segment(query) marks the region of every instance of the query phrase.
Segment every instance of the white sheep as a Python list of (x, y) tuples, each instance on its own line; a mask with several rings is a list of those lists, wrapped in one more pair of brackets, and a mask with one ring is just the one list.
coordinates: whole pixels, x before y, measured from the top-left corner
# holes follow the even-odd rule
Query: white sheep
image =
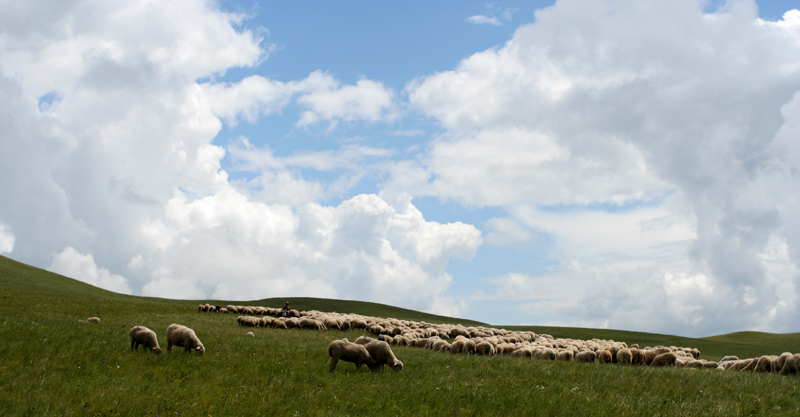
[(657, 367), (662, 366), (674, 366), (677, 361), (677, 355), (672, 352), (667, 352), (658, 354), (649, 365)]
[(779, 373), (782, 375), (795, 374), (800, 370), (800, 354), (795, 354), (785, 359), (784, 364)]
[(581, 363), (594, 363), (596, 360), (596, 353), (593, 351), (589, 350), (585, 350), (578, 353), (575, 357), (575, 361)]
[(129, 334), (131, 345), (131, 350), (137, 350), (140, 345), (160, 355), (162, 351), (158, 343), (156, 333), (149, 329), (143, 326), (135, 326), (130, 329)]
[(376, 362), (369, 353), (365, 346), (358, 344), (349, 342), (346, 338), (341, 340), (335, 340), (330, 343), (328, 347), (328, 353), (331, 358), (330, 367), (331, 372), (335, 369), (338, 361), (341, 360), (354, 363), (357, 371), (364, 364), (371, 368), (376, 366)]
[(767, 372), (776, 372), (780, 370), (776, 369), (778, 361), (778, 356), (770, 355), (762, 355), (758, 360), (753, 370), (755, 372), (760, 372), (758, 373)]
[(367, 365), (372, 369), (379, 368), (382, 370), (384, 365), (388, 365), (392, 369), (396, 371), (402, 371), (404, 367), (403, 363), (395, 356), (388, 343), (376, 340), (373, 340), (361, 345), (363, 345), (374, 360), (375, 364), (373, 365)]
[(190, 353), (195, 350), (197, 351), (198, 355), (202, 355), (205, 351), (204, 345), (200, 341), (193, 330), (185, 326), (178, 324), (172, 324), (167, 328), (168, 353), (171, 353), (172, 345), (185, 348), (185, 352)]
[(88, 324), (89, 323), (100, 323), (100, 319), (97, 317), (91, 317), (87, 319)]
[(246, 336), (253, 338), (255, 337), (253, 336), (255, 336), (253, 332), (248, 332), (247, 331)]
[(604, 349), (597, 352), (596, 351), (597, 357), (597, 362), (603, 364), (608, 363), (612, 363), (613, 361), (613, 357), (614, 357), (611, 351), (606, 349)]
[(616, 356), (618, 364), (625, 365), (631, 365), (633, 362), (633, 355), (631, 350), (627, 348), (622, 348), (617, 352)]
[(491, 356), (496, 354), (496, 350), (495, 346), (491, 343), (487, 341), (483, 341), (476, 344), (475, 349), (476, 354), (481, 355), (489, 355)]

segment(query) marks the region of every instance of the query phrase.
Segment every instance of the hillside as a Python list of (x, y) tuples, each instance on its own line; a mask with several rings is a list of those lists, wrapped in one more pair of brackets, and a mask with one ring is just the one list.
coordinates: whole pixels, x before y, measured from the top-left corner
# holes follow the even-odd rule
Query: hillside
[(372, 302), (299, 297), (284, 297), (245, 301), (207, 300), (175, 300), (125, 295), (104, 290), (74, 279), (56, 274), (0, 256), (0, 292), (3, 298), (15, 293), (27, 293), (33, 297), (60, 296), (78, 296), (82, 298), (137, 303), (159, 304), (192, 309), (199, 303), (226, 304), (281, 307), (286, 300), (296, 309), (359, 314), (363, 315), (435, 323), (461, 324), (465, 326), (487, 326), (549, 334), (557, 338), (571, 338), (585, 340), (596, 338), (614, 340), (644, 346), (665, 345), (698, 347), (705, 357), (712, 360), (728, 355), (744, 357), (753, 357), (765, 354), (779, 354), (786, 351), (795, 351), (800, 344), (800, 333), (778, 334), (755, 332), (740, 332), (698, 339), (651, 333), (604, 329), (539, 326), (499, 326), (468, 320), (435, 315)]
[[(198, 301), (139, 297), (117, 294), (0, 257), (0, 374), (0, 415), (260, 415), (265, 414), (327, 416), (352, 415), (528, 415), (557, 416), (588, 415), (607, 416), (630, 415), (797, 415), (800, 411), (800, 383), (797, 377), (745, 372), (589, 364), (498, 356), (463, 355), (402, 346), (392, 348), (405, 365), (403, 372), (358, 370), (344, 361), (331, 373), (326, 348), (331, 341), (345, 337), (354, 341), (363, 331), (250, 328), (239, 328), (235, 315), (197, 312)], [(702, 340), (635, 332), (534, 326), (523, 328), (560, 337), (613, 339), (630, 343), (673, 344), (701, 348), (701, 357), (714, 360), (721, 354), (748, 356), (779, 352), (793, 343), (797, 335), (732, 334)], [(334, 300), (289, 298), (296, 307), (329, 311), (366, 313), (377, 316), (433, 322), (455, 320), (377, 304)], [(174, 322), (192, 327), (207, 349), (203, 356), (166, 351), (165, 329)], [(136, 324), (154, 329), (165, 352), (159, 355), (130, 349), (128, 330)], [(281, 305), (283, 298), (233, 304)], [(100, 317), (100, 324), (85, 323), (90, 316)]]

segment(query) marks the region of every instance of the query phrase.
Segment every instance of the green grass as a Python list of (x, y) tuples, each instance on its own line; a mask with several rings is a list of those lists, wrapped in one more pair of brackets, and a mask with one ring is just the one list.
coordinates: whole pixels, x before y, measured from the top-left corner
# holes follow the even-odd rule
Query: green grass
[[(112, 293), (0, 257), (0, 416), (52, 415), (85, 416), (130, 415), (189, 416), (294, 415), (310, 416), (475, 415), (595, 415), (599, 416), (640, 415), (652, 416), (695, 415), (741, 416), (748, 415), (797, 415), (800, 411), (800, 379), (770, 374), (594, 365), (513, 358), (464, 356), (395, 346), (395, 354), (406, 364), (403, 373), (356, 371), (351, 363), (341, 362), (333, 373), (328, 371), (327, 343), (343, 336), (354, 340), (361, 332), (255, 329), (238, 328), (234, 315), (196, 312), (197, 301), (135, 297)], [(534, 331), (560, 337), (612, 339), (645, 345), (674, 345), (698, 347), (706, 358), (741, 352), (750, 356), (796, 349), (797, 335), (777, 335), (749, 332), (698, 339), (644, 333), (578, 328), (524, 327)], [(164, 349), (166, 327), (173, 322), (193, 327), (207, 348), (205, 356), (177, 353), (157, 355), (130, 351), (127, 331), (134, 325), (144, 325), (156, 331)], [(332, 300), (289, 298), (295, 308), (356, 313), (432, 322), (460, 321), (377, 304)], [(281, 306), (284, 298), (233, 304)], [(91, 316), (101, 317), (100, 325), (77, 321)], [(256, 338), (244, 337), (247, 331), (254, 331)]]

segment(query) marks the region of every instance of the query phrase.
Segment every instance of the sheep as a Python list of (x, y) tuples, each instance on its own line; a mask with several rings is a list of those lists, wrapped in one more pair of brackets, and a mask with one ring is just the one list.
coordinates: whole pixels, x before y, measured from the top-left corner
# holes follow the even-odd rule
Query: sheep
[(91, 317), (87, 319), (88, 324), (89, 323), (100, 323), (100, 319), (97, 317)]
[(395, 356), (388, 343), (382, 341), (374, 340), (363, 345), (375, 361), (375, 365), (367, 365), (372, 369), (379, 368), (383, 371), (383, 366), (387, 365), (395, 371), (402, 371), (404, 367), (403, 363)]
[(315, 330), (326, 330), (325, 324), (321, 320), (305, 317), (299, 319), (300, 321), (300, 328), (310, 329)]
[(631, 365), (633, 362), (633, 355), (631, 350), (627, 348), (623, 348), (618, 351), (616, 355), (617, 363), (623, 365)]
[(253, 332), (248, 332), (247, 331), (246, 336), (250, 337), (254, 337), (255, 336)]
[(535, 351), (533, 355), (533, 359), (551, 360), (555, 360), (557, 355), (555, 349), (549, 348), (543, 348)]
[(178, 324), (171, 324), (167, 330), (167, 335), (168, 345), (167, 352), (171, 353), (172, 346), (183, 347), (186, 353), (190, 353), (196, 350), (198, 355), (202, 355), (205, 351), (204, 345), (200, 341), (193, 330), (185, 326)]
[(586, 350), (578, 353), (575, 357), (575, 361), (581, 363), (594, 363), (596, 360), (596, 356), (597, 356), (595, 352), (590, 350)]
[(253, 327), (259, 327), (261, 324), (261, 319), (257, 318), (258, 317), (246, 316), (238, 316), (237, 318), (237, 322), (238, 322), (240, 326)]
[(742, 359), (738, 360), (727, 361), (722, 365), (725, 370), (752, 370), (755, 366), (757, 362), (757, 358), (750, 358), (746, 359)]
[(783, 352), (778, 358), (776, 365), (776, 372), (778, 372), (782, 369), (784, 365), (786, 360), (792, 356), (792, 353), (788, 352)]
[(433, 345), (433, 350), (441, 352), (450, 350), (450, 343), (444, 340), (437, 340)]
[(784, 364), (779, 373), (782, 375), (795, 374), (800, 370), (800, 354), (795, 354), (787, 358), (786, 357)]
[(683, 367), (687, 369), (701, 369), (704, 367), (704, 363), (702, 360), (692, 359), (685, 363)]
[(637, 348), (632, 348), (630, 349), (631, 353), (631, 364), (634, 365), (646, 365), (646, 357), (644, 351), (641, 350)]
[(612, 363), (613, 361), (613, 356), (614, 356), (610, 350), (604, 349), (598, 352), (597, 353), (597, 357), (596, 355), (597, 362), (602, 364), (607, 363)]
[(566, 350), (559, 351), (556, 356), (556, 360), (561, 361), (573, 361), (574, 359), (574, 353), (572, 350), (568, 350), (564, 349)]
[(753, 370), (755, 372), (777, 372), (776, 368), (778, 360), (778, 356), (768, 355), (762, 355), (758, 360)]
[(330, 367), (330, 372), (334, 371), (339, 360), (350, 362), (355, 364), (356, 370), (360, 369), (362, 364), (366, 364), (371, 368), (376, 366), (376, 362), (369, 353), (364, 345), (349, 342), (346, 338), (341, 340), (335, 340), (330, 343), (328, 347), (328, 354), (331, 358)]
[(477, 354), (482, 355), (496, 355), (496, 349), (494, 345), (487, 341), (484, 341), (477, 344), (475, 350)]
[(650, 364), (650, 366), (660, 367), (661, 366), (674, 366), (677, 361), (677, 355), (672, 352), (666, 352), (660, 354), (656, 356)]
[(149, 329), (143, 326), (135, 326), (130, 329), (129, 334), (131, 345), (131, 351), (138, 350), (139, 345), (156, 353), (156, 354), (160, 354), (162, 351), (158, 343), (156, 333)]

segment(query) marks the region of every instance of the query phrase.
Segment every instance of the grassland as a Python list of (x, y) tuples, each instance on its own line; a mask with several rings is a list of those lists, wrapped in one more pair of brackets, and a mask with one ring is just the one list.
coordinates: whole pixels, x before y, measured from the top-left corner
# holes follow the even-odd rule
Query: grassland
[[(351, 363), (341, 363), (334, 373), (328, 372), (327, 344), (336, 337), (358, 338), (359, 332), (256, 329), (239, 329), (233, 315), (196, 312), (198, 302), (227, 303), (214, 300), (188, 301), (138, 297), (116, 294), (0, 257), (0, 416), (48, 415), (85, 416), (115, 415), (204, 416), (296, 415), (300, 416), (487, 415), (597, 416), (642, 415), (650, 416), (695, 415), (741, 416), (746, 415), (798, 415), (800, 411), (800, 379), (770, 374), (597, 365), (519, 359), (505, 356), (481, 357), (445, 354), (421, 349), (394, 347), (395, 353), (406, 364), (403, 373), (356, 371)], [(572, 328), (524, 327), (531, 330), (560, 337), (613, 339), (645, 345), (661, 344), (699, 347), (704, 358), (714, 360), (727, 353), (747, 357), (798, 350), (798, 334), (780, 335), (748, 332), (698, 339), (644, 333)], [(131, 325), (144, 325), (156, 331), (163, 347), (166, 327), (173, 322), (192, 326), (207, 348), (205, 355), (131, 353), (127, 333)], [(355, 313), (422, 321), (473, 323), (365, 302), (288, 298), (296, 308)], [(237, 304), (281, 306), (284, 298)], [(101, 317), (100, 325), (79, 322), (89, 316)], [(255, 331), (256, 338), (244, 337), (247, 330)]]

